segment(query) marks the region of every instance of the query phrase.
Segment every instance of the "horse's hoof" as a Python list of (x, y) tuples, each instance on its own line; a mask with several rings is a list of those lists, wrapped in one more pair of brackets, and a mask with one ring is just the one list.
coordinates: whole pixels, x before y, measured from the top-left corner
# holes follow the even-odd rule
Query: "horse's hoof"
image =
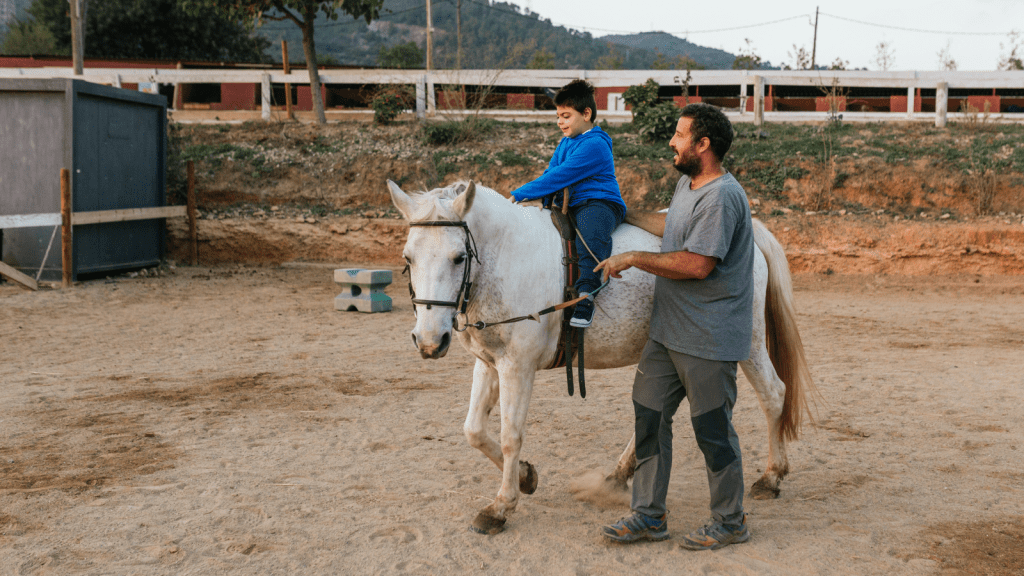
[(492, 535), (497, 534), (503, 531), (506, 520), (497, 518), (479, 513), (470, 526), (470, 530), (479, 534), (488, 535)]
[(539, 482), (539, 476), (534, 466), (526, 461), (520, 461), (520, 467), (525, 467), (527, 471), (526, 477), (520, 480), (520, 491), (524, 494), (533, 494), (537, 489)]
[(628, 485), (625, 479), (612, 475), (610, 475), (605, 478), (605, 486), (610, 490), (616, 492), (628, 492)]
[(778, 498), (781, 492), (777, 483), (773, 485), (763, 477), (752, 485), (750, 492), (750, 496), (756, 500), (769, 500)]

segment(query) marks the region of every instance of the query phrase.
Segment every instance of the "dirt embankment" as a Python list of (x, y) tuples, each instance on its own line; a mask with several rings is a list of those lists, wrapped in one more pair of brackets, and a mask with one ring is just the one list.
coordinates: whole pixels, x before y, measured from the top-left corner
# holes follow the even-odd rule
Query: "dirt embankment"
[[(200, 261), (211, 264), (220, 262), (271, 263), (297, 260), (398, 263), (407, 228), (391, 206), (385, 183), (390, 178), (408, 190), (428, 189), (469, 178), (505, 194), (542, 173), (558, 140), (548, 125), (500, 126), (473, 142), (440, 146), (424, 145), (420, 126), (410, 124), (382, 127), (359, 123), (319, 126), (253, 123), (238, 127), (176, 126), (172, 131), (172, 171), (187, 159), (196, 160), (200, 212)], [(985, 275), (1024, 275), (1024, 179), (1017, 173), (991, 173), (979, 178), (927, 158), (895, 164), (856, 152), (838, 157), (832, 166), (794, 156), (791, 179), (756, 157), (734, 160), (733, 170), (747, 189), (753, 210), (786, 246), (794, 272), (907, 274), (966, 273)], [(678, 175), (656, 150), (617, 159), (617, 175), (625, 199), (630, 208), (657, 209), (665, 206)], [(188, 257), (187, 230), (182, 222), (169, 223), (170, 256), (181, 261)], [(616, 134), (616, 150), (638, 146), (630, 134)], [(983, 180), (985, 199), (973, 185)], [(177, 187), (172, 174), (172, 196), (181, 192)], [(977, 215), (982, 202), (986, 215)]]

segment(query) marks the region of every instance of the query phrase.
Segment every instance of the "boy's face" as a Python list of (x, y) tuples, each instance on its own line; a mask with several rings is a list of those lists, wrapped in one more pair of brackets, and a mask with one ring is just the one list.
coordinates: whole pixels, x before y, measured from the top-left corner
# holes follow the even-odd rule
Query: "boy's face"
[[(583, 133), (592, 128), (592, 124), (587, 120), (591, 116), (585, 117), (572, 107), (566, 106), (557, 106), (557, 124), (565, 136), (571, 138)], [(589, 111), (588, 107), (585, 111)]]

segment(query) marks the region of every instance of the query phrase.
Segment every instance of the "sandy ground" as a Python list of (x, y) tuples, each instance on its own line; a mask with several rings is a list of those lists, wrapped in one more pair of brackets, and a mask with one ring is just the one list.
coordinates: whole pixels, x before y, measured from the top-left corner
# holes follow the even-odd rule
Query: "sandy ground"
[[(777, 501), (747, 501), (753, 539), (717, 552), (691, 553), (678, 548), (678, 536), (698, 526), (708, 512), (704, 465), (685, 420), (676, 425), (676, 459), (669, 498), (671, 541), (623, 546), (603, 542), (597, 528), (627, 513), (626, 506), (601, 506), (572, 497), (572, 481), (596, 469), (609, 469), (631, 433), (630, 368), (588, 372), (588, 399), (566, 396), (562, 371), (541, 373), (531, 408), (523, 455), (540, 469), (540, 490), (524, 498), (504, 533), (486, 538), (466, 528), (499, 487), (498, 471), (461, 436), (473, 362), (458, 345), (441, 361), (420, 360), (407, 335), (414, 322), (402, 280), (389, 288), (396, 309), (388, 315), (334, 312), (332, 270), (319, 266), (179, 268), (167, 277), (91, 281), (67, 290), (24, 292), (8, 283), (0, 291), (0, 574), (571, 574), (1020, 574), (1024, 569), (1024, 474), (1020, 465), (1024, 442), (1024, 283), (1020, 277), (929, 277), (798, 275), (799, 321), (822, 398), (818, 421), (790, 451), (792, 470)], [(736, 413), (748, 486), (757, 478), (766, 453), (765, 420), (748, 385), (742, 382)]]

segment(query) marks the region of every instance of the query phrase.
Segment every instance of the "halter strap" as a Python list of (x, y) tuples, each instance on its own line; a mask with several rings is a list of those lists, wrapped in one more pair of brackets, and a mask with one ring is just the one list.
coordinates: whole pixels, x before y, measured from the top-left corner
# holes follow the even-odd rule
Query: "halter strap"
[[(467, 254), (463, 275), (462, 283), (454, 301), (448, 301), (416, 299), (410, 276), (409, 289), (415, 313), (415, 304), (425, 305), (428, 310), (433, 306), (450, 307), (457, 309), (461, 314), (465, 314), (468, 303), (471, 297), (472, 282), (470, 280), (472, 260), (480, 262), (476, 248), (476, 242), (466, 222), (460, 221), (434, 220), (436, 221), (426, 221), (410, 222), (408, 226), (435, 227), (459, 227), (463, 229), (466, 235), (465, 245)], [(403, 273), (411, 268), (407, 263)]]

